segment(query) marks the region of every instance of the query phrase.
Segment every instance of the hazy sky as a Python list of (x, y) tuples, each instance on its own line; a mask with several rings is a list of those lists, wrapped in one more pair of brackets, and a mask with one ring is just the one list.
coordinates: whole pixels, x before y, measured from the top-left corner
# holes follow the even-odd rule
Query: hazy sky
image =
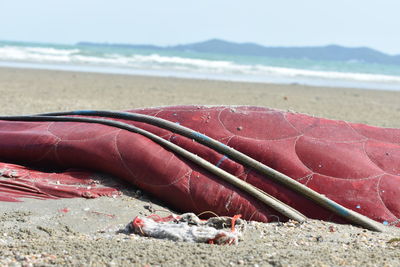
[(73, 43), (81, 41), (153, 44), (166, 45), (201, 41), (212, 38), (219, 38), (240, 42), (254, 42), (269, 46), (295, 46), (337, 44), (348, 46), (367, 46), (394, 54), (400, 54), (400, 0), (239, 0), (144, 0), (138, 1), (128, 0), (0, 0), (0, 40), (10, 40), (63, 43)]

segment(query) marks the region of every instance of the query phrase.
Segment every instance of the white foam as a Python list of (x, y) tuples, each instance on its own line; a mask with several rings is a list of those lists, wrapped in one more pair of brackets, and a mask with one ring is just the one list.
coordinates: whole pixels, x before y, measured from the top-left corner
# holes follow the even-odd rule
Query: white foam
[(66, 63), (70, 62), (70, 56), (76, 51), (61, 50), (61, 49), (43, 48), (21, 47), (9, 46), (0, 47), (0, 60), (9, 61), (37, 62), (49, 62)]
[(396, 83), (400, 83), (400, 76), (395, 76), (376, 74), (355, 73), (345, 72), (321, 71), (317, 71), (298, 69), (262, 66), (258, 65), (257, 67), (260, 72), (267, 73), (274, 75), (293, 77), (316, 78), (338, 80), (336, 79), (345, 80), (349, 80), (365, 82), (373, 82)]
[(338, 80), (336, 79), (369, 82), (400, 83), (400, 76), (395, 76), (375, 74), (356, 73), (325, 71), (319, 71), (289, 68), (275, 67), (260, 65), (250, 65), (238, 64), (228, 61), (223, 61), (198, 59), (175, 57), (171, 57), (161, 56), (157, 54), (147, 55), (135, 55), (131, 57), (115, 57), (114, 62), (121, 65), (125, 64), (137, 67), (150, 67), (156, 69), (160, 69), (167, 68), (175, 70), (193, 71), (222, 74), (232, 74), (255, 75), (259, 76), (263, 75), (285, 77), (293, 77), (312, 78)]
[(70, 55), (75, 53), (79, 53), (81, 51), (78, 49), (57, 49), (51, 48), (33, 47), (28, 47), (24, 50), (31, 52), (46, 55)]

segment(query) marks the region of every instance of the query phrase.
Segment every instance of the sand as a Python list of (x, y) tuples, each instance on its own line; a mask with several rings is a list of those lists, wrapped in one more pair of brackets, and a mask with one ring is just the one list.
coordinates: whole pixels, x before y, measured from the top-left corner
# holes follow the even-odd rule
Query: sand
[[(176, 242), (152, 239), (119, 233), (136, 215), (148, 215), (157, 210), (168, 210), (164, 206), (135, 188), (130, 187), (123, 190), (124, 195), (118, 198), (42, 200), (28, 200), (22, 203), (0, 203), (0, 265), (21, 266), (51, 265), (114, 266), (126, 265), (145, 266), (218, 266), (222, 265), (237, 266), (400, 266), (400, 242), (394, 238), (400, 238), (400, 233), (394, 230), (387, 233), (376, 233), (348, 225), (342, 225), (312, 220), (302, 224), (293, 222), (264, 224), (249, 223), (238, 246), (222, 246)], [(83, 109), (107, 109), (120, 110), (141, 107), (190, 104), (222, 105), (255, 105), (295, 111), (325, 117), (388, 127), (400, 127), (400, 92), (376, 90), (312, 87), (297, 85), (281, 85), (135, 76), (4, 68), (0, 68), (0, 114), (25, 114), (52, 111)]]

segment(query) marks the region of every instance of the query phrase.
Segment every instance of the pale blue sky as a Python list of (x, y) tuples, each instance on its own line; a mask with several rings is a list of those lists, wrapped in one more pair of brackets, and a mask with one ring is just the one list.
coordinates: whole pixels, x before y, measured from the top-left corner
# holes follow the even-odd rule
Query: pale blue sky
[(295, 46), (337, 44), (348, 46), (367, 46), (393, 54), (400, 54), (400, 0), (298, 0), (200, 0), (144, 0), (140, 1), (126, 0), (0, 0), (0, 40), (10, 40), (63, 43), (74, 43), (80, 41), (153, 44), (166, 45), (201, 41), (212, 38), (218, 38), (240, 42), (254, 42), (269, 46)]

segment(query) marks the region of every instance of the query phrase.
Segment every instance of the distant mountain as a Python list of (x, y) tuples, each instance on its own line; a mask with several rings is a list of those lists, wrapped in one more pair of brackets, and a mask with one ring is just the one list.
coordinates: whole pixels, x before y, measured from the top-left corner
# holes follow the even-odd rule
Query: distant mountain
[(125, 48), (166, 50), (173, 51), (190, 51), (202, 53), (212, 53), (234, 55), (239, 55), (263, 57), (277, 58), (303, 59), (337, 61), (351, 61), (351, 60), (371, 63), (392, 64), (400, 65), (400, 55), (392, 56), (370, 48), (364, 47), (351, 48), (335, 45), (308, 47), (268, 47), (252, 43), (237, 43), (216, 39), (212, 39), (207, 41), (183, 45), (169, 46), (140, 45), (126, 44), (117, 44), (99, 43), (81, 42), (76, 45), (91, 46), (112, 47)]

